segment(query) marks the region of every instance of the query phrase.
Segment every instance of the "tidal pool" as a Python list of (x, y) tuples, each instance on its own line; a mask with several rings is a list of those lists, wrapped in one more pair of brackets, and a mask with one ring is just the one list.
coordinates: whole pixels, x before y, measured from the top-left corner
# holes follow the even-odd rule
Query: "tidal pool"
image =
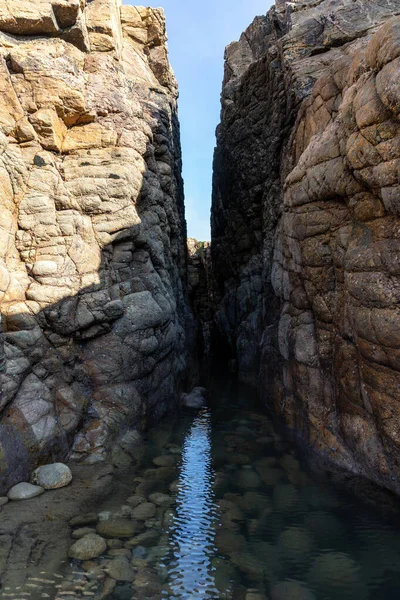
[(0, 597), (9, 600), (49, 598), (86, 598), (124, 600), (211, 600), (398, 600), (400, 593), (400, 521), (396, 511), (388, 513), (368, 504), (341, 484), (325, 481), (310, 473), (293, 444), (275, 429), (269, 417), (247, 391), (232, 386), (214, 393), (208, 406), (198, 411), (187, 410), (165, 421), (149, 433), (144, 444), (137, 447), (135, 471), (124, 478), (123, 492), (90, 509), (71, 530), (71, 544), (85, 532), (77, 531), (85, 527), (105, 537), (108, 547), (101, 555), (89, 560), (70, 560), (61, 576), (43, 572), (18, 589), (1, 589)]

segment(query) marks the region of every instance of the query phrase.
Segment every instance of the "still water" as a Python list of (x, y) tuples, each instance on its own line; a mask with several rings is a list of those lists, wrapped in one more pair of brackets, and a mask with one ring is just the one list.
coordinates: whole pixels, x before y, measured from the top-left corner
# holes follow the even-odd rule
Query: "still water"
[(107, 539), (108, 549), (92, 561), (72, 561), (66, 580), (51, 597), (59, 599), (89, 597), (116, 600), (199, 600), (203, 599), (262, 600), (398, 600), (400, 596), (400, 523), (397, 513), (386, 514), (381, 509), (364, 503), (343, 486), (312, 476), (296, 453), (295, 446), (275, 430), (269, 418), (244, 391), (236, 389), (222, 392), (210, 401), (210, 406), (198, 411), (186, 411), (153, 430), (137, 453), (138, 464), (123, 500), (110, 498), (103, 506), (94, 507), (102, 519), (121, 526), (121, 522), (135, 521), (136, 532), (132, 537), (110, 533)]

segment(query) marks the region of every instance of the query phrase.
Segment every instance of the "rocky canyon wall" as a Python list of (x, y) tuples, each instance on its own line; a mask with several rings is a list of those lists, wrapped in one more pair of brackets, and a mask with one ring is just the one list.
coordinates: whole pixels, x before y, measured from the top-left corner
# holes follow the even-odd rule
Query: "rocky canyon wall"
[(217, 132), (212, 219), (213, 266), (222, 299), (217, 311), (218, 331), (228, 340), (232, 357), (237, 357), (240, 378), (259, 387), (263, 399), (294, 431), (329, 459), (400, 494), (400, 195), (400, 0), (364, 0), (278, 0), (266, 17), (258, 17), (237, 42), (227, 47), (222, 98), (222, 120)]
[(121, 5), (120, 0), (14, 0), (0, 3), (0, 307), (1, 311), (0, 492), (23, 479), (37, 463), (64, 458), (72, 448), (73, 458), (102, 461), (113, 440), (130, 426), (141, 427), (162, 415), (173, 404), (190, 368), (188, 355), (195, 329), (186, 293), (187, 258), (176, 83), (168, 61), (163, 10)]

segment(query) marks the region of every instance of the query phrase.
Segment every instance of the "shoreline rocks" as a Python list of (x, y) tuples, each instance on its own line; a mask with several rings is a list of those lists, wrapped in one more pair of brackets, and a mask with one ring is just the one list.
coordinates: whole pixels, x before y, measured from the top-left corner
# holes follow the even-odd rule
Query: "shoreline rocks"
[(66, 465), (62, 463), (55, 463), (53, 464), (45, 465), (38, 468), (32, 473), (31, 479), (31, 483), (41, 486), (46, 490), (58, 489), (59, 488), (64, 487), (70, 484), (72, 480), (72, 474), (70, 468)]
[(15, 501), (28, 500), (44, 494), (45, 490), (43, 487), (35, 485), (25, 482), (21, 482), (10, 489), (7, 495), (9, 500)]

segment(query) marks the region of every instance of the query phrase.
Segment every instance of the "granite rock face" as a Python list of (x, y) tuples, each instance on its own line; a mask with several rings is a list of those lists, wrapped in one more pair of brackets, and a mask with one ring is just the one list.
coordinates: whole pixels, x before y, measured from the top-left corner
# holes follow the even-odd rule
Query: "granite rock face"
[(338, 464), (400, 493), (400, 267), (400, 150), (400, 0), (378, 2), (341, 0), (293, 1), (278, 0), (266, 17), (258, 17), (238, 42), (227, 47), (221, 121), (215, 158), (213, 212), (213, 263), (222, 299), (217, 312), (218, 331), (229, 341), (231, 355), (237, 357), (240, 378), (259, 387), (265, 401), (306, 441)]
[(115, 436), (129, 426), (139, 427), (161, 416), (178, 398), (186, 376), (193, 325), (186, 292), (186, 229), (184, 214), (176, 82), (169, 64), (163, 10), (121, 5), (120, 0), (53, 0), (37, 2), (14, 0), (0, 7), (0, 283), (1, 341), (0, 452), (1, 490), (25, 478), (36, 465), (65, 458), (72, 447), (73, 457), (101, 461)]

